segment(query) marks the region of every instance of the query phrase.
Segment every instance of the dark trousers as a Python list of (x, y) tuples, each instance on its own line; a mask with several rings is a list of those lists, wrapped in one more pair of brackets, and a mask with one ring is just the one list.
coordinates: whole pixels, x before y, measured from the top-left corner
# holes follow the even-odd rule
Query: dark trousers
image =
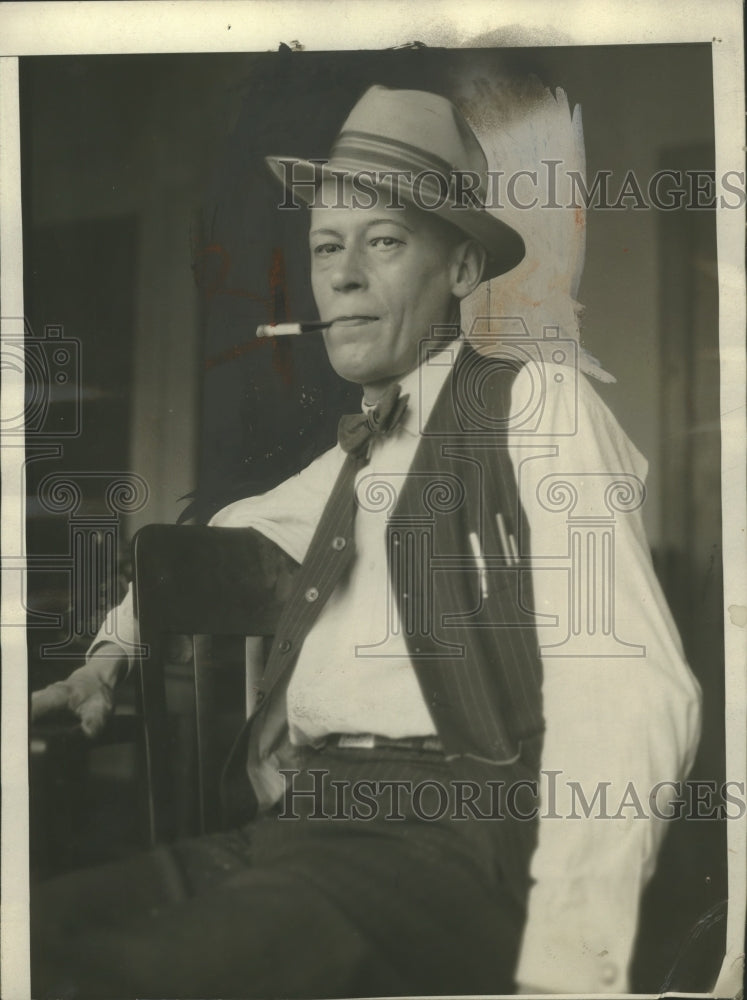
[[(37, 886), (32, 895), (32, 990), (34, 998), (112, 998), (323, 997), (424, 994), (510, 993), (523, 923), (523, 909), (505, 888), (495, 856), (495, 835), (489, 820), (453, 819), (436, 786), (448, 787), (451, 772), (442, 755), (390, 749), (302, 751), (284, 807), (237, 830), (182, 841), (109, 865), (73, 873)], [(429, 790), (414, 801), (407, 790), (423, 781)], [(398, 791), (381, 783), (408, 779)]]

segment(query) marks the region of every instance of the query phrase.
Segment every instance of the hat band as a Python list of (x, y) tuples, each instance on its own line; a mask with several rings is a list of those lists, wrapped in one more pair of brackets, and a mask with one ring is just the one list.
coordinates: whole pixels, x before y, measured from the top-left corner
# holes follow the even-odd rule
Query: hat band
[(377, 163), (383, 165), (394, 163), (399, 167), (416, 171), (433, 170), (448, 178), (454, 171), (453, 165), (446, 160), (421, 148), (402, 141), (364, 132), (347, 130), (341, 133), (332, 148), (330, 159), (349, 157)]
[(382, 177), (374, 179), (374, 183), (381, 185), (385, 180), (391, 188), (404, 192), (415, 190), (418, 208), (442, 207), (447, 201), (457, 208), (473, 208), (483, 209), (485, 204), (484, 179), (478, 171), (455, 169), (450, 163), (415, 146), (396, 140), (385, 140), (380, 137), (362, 132), (344, 132), (333, 147), (330, 158), (325, 165), (325, 170), (364, 175), (380, 173)]

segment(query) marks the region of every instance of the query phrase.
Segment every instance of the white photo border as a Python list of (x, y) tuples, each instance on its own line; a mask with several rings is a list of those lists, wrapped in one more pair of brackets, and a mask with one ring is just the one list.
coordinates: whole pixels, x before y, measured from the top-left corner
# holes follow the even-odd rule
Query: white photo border
[[(142, 0), (138, 2), (4, 3), (0, 9), (0, 290), (3, 336), (12, 335), (23, 311), (18, 84), (18, 56), (33, 55), (276, 51), (280, 42), (301, 41), (306, 50), (381, 49), (417, 40), (429, 45), (458, 48), (473, 45), (552, 46), (707, 42), (712, 46), (716, 144), (716, 177), (744, 168), (744, 85), (742, 5), (738, 0), (594, 0), (567, 0), (559, 27), (554, 0), (459, 0), (431, 0), (403, 5), (400, 0), (368, 0), (361, 4), (334, 0), (250, 0), (246, 2)], [(717, 209), (721, 408), (726, 730), (727, 778), (747, 781), (747, 626), (747, 537), (745, 459), (745, 329), (744, 208)], [(22, 596), (10, 581), (23, 575), (3, 562), (2, 629), (2, 895), (0, 994), (9, 1000), (30, 996), (28, 952), (28, 830), (26, 646)], [(726, 957), (714, 995), (733, 996), (741, 986), (746, 888), (747, 823), (743, 820), (728, 823), (729, 899)], [(23, 532), (23, 446), (2, 440), (2, 549), (9, 552)], [(23, 411), (24, 371), (2, 368), (2, 418)]]

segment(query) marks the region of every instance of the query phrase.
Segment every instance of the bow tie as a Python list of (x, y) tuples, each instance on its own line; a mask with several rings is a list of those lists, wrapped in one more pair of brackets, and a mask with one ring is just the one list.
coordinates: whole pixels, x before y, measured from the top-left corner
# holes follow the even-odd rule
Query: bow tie
[(406, 412), (409, 396), (400, 397), (401, 386), (397, 382), (389, 387), (373, 409), (366, 413), (351, 414), (342, 416), (338, 426), (338, 441), (345, 452), (360, 456), (364, 454), (367, 447), (375, 436), (386, 436), (395, 428)]

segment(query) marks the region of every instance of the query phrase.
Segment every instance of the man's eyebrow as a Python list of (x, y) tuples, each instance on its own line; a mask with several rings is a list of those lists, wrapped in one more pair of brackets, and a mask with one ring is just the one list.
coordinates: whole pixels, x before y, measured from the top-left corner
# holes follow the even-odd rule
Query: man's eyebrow
[(378, 218), (372, 220), (368, 223), (366, 229), (378, 224), (389, 224), (401, 227), (412, 233), (413, 229), (405, 223), (391, 218)]
[[(382, 217), (370, 220), (364, 228), (368, 229), (378, 224), (389, 224), (404, 228), (411, 233), (415, 232), (412, 228), (403, 222), (389, 218)], [(308, 236), (317, 236), (322, 235), (333, 236), (342, 239), (344, 235), (333, 229), (326, 228), (311, 229)]]

